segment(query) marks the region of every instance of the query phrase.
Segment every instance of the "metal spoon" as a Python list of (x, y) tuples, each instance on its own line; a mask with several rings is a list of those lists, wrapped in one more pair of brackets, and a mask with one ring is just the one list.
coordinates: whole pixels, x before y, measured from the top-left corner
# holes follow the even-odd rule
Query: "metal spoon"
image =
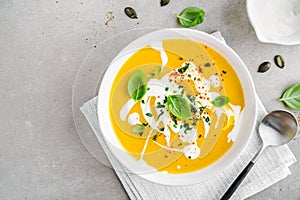
[(287, 111), (282, 110), (278, 110), (270, 113), (264, 118), (259, 126), (259, 133), (263, 143), (262, 147), (249, 163), (243, 170), (230, 186), (220, 200), (226, 200), (230, 198), (239, 186), (243, 181), (248, 173), (256, 162), (259, 157), (266, 147), (271, 146), (278, 146), (283, 145), (287, 143), (293, 139), (296, 134), (298, 130), (298, 123), (296, 117), (291, 113)]

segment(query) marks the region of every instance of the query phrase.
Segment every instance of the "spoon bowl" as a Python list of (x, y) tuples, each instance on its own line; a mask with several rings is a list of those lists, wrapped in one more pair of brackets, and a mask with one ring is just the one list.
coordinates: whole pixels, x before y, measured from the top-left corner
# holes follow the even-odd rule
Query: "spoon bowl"
[(263, 119), (259, 127), (259, 133), (264, 145), (267, 146), (278, 146), (286, 144), (294, 138), (297, 132), (298, 123), (296, 118), (294, 115), (287, 111), (282, 110), (278, 110), (270, 113)]

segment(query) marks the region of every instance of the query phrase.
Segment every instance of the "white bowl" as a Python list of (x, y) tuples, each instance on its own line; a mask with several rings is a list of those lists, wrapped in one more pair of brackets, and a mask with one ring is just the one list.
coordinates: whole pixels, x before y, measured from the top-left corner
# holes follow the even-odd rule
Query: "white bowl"
[(300, 0), (247, 0), (247, 10), (249, 19), (251, 23), (255, 30), (257, 37), (261, 42), (268, 43), (273, 43), (285, 45), (291, 45), (300, 44)]
[[(237, 159), (244, 148), (247, 144), (253, 130), (256, 119), (256, 100), (254, 84), (248, 71), (244, 63), (234, 51), (225, 44), (214, 37), (206, 33), (190, 29), (163, 29), (161, 30), (155, 31), (137, 39), (125, 47), (112, 62), (105, 73), (99, 90), (98, 107), (98, 115), (101, 131), (109, 148), (113, 154), (130, 172), (138, 174), (141, 177), (154, 182), (167, 185), (186, 185), (198, 183), (220, 173), (236, 159)], [(228, 62), (232, 65), (239, 77), (243, 88), (245, 102), (244, 115), (239, 135), (230, 150), (218, 160), (209, 166), (203, 169), (194, 172), (181, 174), (170, 174), (156, 171), (151, 167), (145, 164), (142, 164), (133, 159), (124, 149), (114, 133), (114, 130), (110, 121), (110, 110), (109, 105), (110, 93), (112, 85), (117, 73), (127, 59), (137, 50), (153, 42), (170, 39), (188, 39), (204, 44), (214, 49), (227, 59)]]

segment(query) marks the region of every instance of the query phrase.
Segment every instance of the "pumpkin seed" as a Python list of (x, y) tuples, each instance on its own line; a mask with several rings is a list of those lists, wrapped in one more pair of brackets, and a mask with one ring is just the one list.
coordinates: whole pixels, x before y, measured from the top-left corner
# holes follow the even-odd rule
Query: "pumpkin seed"
[(280, 68), (284, 68), (284, 61), (282, 57), (283, 56), (277, 55), (274, 57), (275, 64)]
[(170, 0), (161, 0), (160, 3), (161, 6), (165, 6), (165, 5), (169, 4)]
[(268, 62), (264, 62), (259, 66), (258, 71), (259, 72), (263, 73), (269, 70), (271, 66), (271, 63), (267, 61)]
[(138, 18), (136, 12), (133, 8), (129, 7), (126, 7), (124, 10), (126, 15), (130, 18), (133, 19), (137, 19)]

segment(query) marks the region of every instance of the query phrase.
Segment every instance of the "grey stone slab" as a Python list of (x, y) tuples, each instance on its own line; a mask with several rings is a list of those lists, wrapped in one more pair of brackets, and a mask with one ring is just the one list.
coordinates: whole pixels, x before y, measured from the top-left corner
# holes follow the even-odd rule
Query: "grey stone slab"
[[(228, 43), (240, 56), (246, 64), (254, 80), (258, 94), (268, 110), (284, 108), (277, 100), (285, 88), (300, 81), (300, 46), (283, 46), (271, 44), (263, 44), (258, 41), (246, 15), (245, 1), (230, 0), (226, 1), (195, 1), (191, 0), (179, 1), (171, 1), (168, 6), (160, 7), (159, 1), (137, 1), (133, 0), (123, 1), (102, 0), (84, 1), (58, 0), (46, 1), (13, 0), (9, 1), (0, 1), (0, 117), (0, 199), (126, 199), (127, 195), (112, 170), (102, 165), (89, 155), (81, 143), (75, 129), (72, 117), (71, 102), (72, 88), (76, 73), (82, 61), (90, 50), (109, 36), (116, 33), (137, 27), (159, 26), (164, 27), (179, 27), (173, 14), (179, 13), (187, 6), (197, 6), (203, 8), (207, 13), (204, 24), (195, 27), (195, 29), (209, 32), (220, 30)], [(249, 199), (300, 199), (300, 167), (299, 162), (291, 167), (292, 174), (284, 180), (254, 196)], [(256, 73), (257, 67), (262, 61), (271, 60), (277, 54), (283, 55), (286, 61), (286, 68), (282, 70), (273, 65), (271, 70), (263, 74)], [(139, 19), (133, 20), (126, 17), (123, 10), (127, 6), (131, 6), (136, 9)], [(295, 154), (297, 159), (300, 159), (299, 135), (289, 146)], [(115, 17), (105, 25), (108, 19), (110, 10)]]

